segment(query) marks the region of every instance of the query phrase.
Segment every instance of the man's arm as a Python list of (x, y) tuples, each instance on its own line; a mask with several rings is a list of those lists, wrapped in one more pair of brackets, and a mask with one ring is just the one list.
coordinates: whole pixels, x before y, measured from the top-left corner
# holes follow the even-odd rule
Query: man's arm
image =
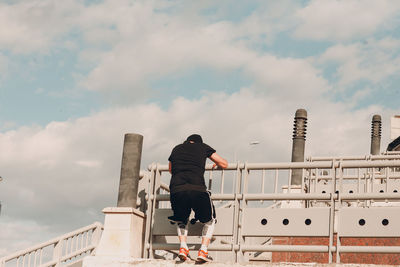
[(214, 152), (210, 157), (210, 158), (215, 164), (214, 163), (213, 168), (217, 166), (218, 166), (224, 169), (228, 167), (228, 162), (223, 158), (216, 153)]
[(169, 173), (173, 174), (172, 173), (172, 166), (170, 160), (169, 162)]

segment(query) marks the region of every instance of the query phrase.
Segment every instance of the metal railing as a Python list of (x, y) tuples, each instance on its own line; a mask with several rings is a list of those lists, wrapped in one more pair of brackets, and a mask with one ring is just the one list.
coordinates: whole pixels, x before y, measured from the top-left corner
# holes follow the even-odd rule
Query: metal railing
[(310, 156), (306, 158), (307, 163), (308, 162), (321, 161), (329, 161), (336, 160), (334, 161), (363, 160), (393, 160), (400, 159), (400, 151), (394, 151), (390, 152), (385, 152), (379, 155), (374, 155), (354, 156), (348, 156), (328, 157), (329, 156), (323, 157), (316, 157)]
[[(211, 243), (209, 251), (225, 251), (233, 253), (235, 261), (247, 261), (249, 252), (314, 252), (329, 253), (329, 263), (333, 262), (334, 253), (336, 252), (336, 261), (340, 263), (340, 254), (349, 252), (400, 253), (400, 246), (375, 247), (369, 246), (341, 246), (340, 238), (351, 236), (385, 236), (400, 237), (400, 233), (386, 234), (387, 226), (377, 225), (375, 231), (365, 234), (361, 224), (356, 227), (353, 233), (343, 232), (343, 225), (354, 219), (344, 211), (349, 208), (348, 202), (354, 203), (352, 212), (361, 216), (376, 202), (393, 203), (400, 201), (400, 175), (398, 171), (400, 161), (397, 156), (388, 155), (387, 158), (370, 160), (327, 160), (307, 162), (271, 163), (239, 163), (229, 164), (225, 170), (212, 170), (211, 165), (206, 166), (206, 183), (212, 192), (212, 198), (218, 209), (229, 209), (229, 216), (217, 220), (220, 224), (233, 229), (228, 236), (232, 242), (220, 244)], [(155, 218), (155, 214), (168, 208), (169, 196), (167, 185), (170, 178), (167, 165), (153, 164), (149, 167), (148, 181), (145, 241), (145, 258), (153, 258), (155, 250), (179, 250), (179, 243), (158, 242), (154, 233), (161, 234), (156, 229), (160, 223), (156, 220), (163, 220), (162, 225), (168, 224), (166, 218)], [(295, 245), (251, 244), (246, 241), (252, 237), (262, 237), (269, 238), (278, 236), (321, 236), (328, 239), (328, 245)], [(302, 185), (291, 185), (291, 174), (294, 169), (302, 169)], [(400, 219), (395, 213), (400, 212), (399, 208), (385, 209), (380, 209), (389, 215), (392, 224)], [(199, 243), (192, 243), (192, 248), (199, 248)], [(173, 235), (170, 230), (162, 235)], [(311, 216), (304, 221), (303, 215)], [(278, 220), (282, 221), (279, 225), (273, 223)], [(346, 191), (349, 187), (353, 188), (352, 192)], [(304, 228), (308, 221), (311, 226)], [(219, 231), (217, 223), (216, 236)], [(279, 206), (272, 211), (271, 207)], [(399, 190), (391, 190), (398, 186)], [(304, 231), (297, 230), (303, 227)], [(326, 190), (317, 191), (322, 188)]]
[(93, 252), (99, 241), (101, 236), (103, 225), (98, 222), (95, 223), (40, 244), (34, 246), (24, 250), (19, 251), (7, 256), (0, 258), (0, 267), (6, 267), (14, 266), (17, 267), (33, 267), (64, 266), (72, 263)]

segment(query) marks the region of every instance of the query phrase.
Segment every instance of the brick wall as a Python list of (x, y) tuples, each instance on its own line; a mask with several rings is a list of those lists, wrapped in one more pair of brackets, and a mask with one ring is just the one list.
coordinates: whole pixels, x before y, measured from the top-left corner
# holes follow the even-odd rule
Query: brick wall
[[(400, 265), (400, 254), (388, 254), (354, 253), (341, 253), (341, 263), (387, 264), (390, 265)], [(328, 253), (314, 253), (292, 252), (272, 252), (272, 262), (307, 262), (328, 263), (329, 258)], [(349, 238), (341, 238), (341, 246), (400, 246), (400, 238)], [(323, 245), (327, 246), (329, 242), (329, 238), (325, 237), (274, 237), (272, 241), (272, 245)], [(336, 262), (336, 252), (333, 256), (333, 261)], [(336, 245), (336, 235), (334, 241), (334, 245)]]

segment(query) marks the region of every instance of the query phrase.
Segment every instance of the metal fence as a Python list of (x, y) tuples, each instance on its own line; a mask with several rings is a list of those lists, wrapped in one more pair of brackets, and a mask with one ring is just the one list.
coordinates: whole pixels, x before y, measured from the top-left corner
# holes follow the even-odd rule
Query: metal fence
[[(284, 163), (231, 163), (226, 170), (212, 170), (210, 165), (206, 166), (206, 182), (212, 193), (212, 198), (216, 207), (218, 221), (209, 250), (216, 252), (226, 252), (226, 258), (237, 262), (248, 261), (258, 252), (320, 252), (329, 254), (329, 263), (331, 263), (336, 251), (336, 262), (340, 262), (340, 255), (344, 253), (400, 253), (400, 246), (341, 246), (341, 239), (347, 237), (400, 237), (400, 208), (399, 204), (400, 196), (400, 161), (397, 156), (387, 155), (387, 157), (371, 160), (347, 160), (327, 159), (308, 162)], [(167, 165), (152, 164), (142, 182), (148, 193), (146, 198), (145, 258), (158, 257), (157, 251), (175, 253), (179, 249), (175, 226), (169, 224), (167, 219), (172, 213), (169, 207), (169, 199), (168, 186), (170, 177)], [(324, 237), (329, 240), (327, 245), (276, 245), (270, 241), (280, 236), (303, 237)], [(202, 224), (198, 223), (189, 226), (189, 236), (194, 237), (189, 245), (190, 249), (199, 249)], [(298, 185), (291, 185), (291, 175), (294, 170), (302, 170), (302, 183)]]
[(71, 264), (85, 256), (90, 254), (96, 247), (101, 236), (103, 225), (97, 222), (93, 224), (56, 238), (32, 247), (25, 250), (19, 251), (8, 256), (0, 258), (0, 267), (9, 267), (13, 266), (18, 267), (34, 267), (38, 266), (42, 267), (55, 266), (63, 266)]

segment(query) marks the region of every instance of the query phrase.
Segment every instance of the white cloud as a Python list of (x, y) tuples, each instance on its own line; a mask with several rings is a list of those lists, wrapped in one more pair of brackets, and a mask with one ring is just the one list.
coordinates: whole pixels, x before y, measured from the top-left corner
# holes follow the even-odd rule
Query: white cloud
[[(365, 36), (372, 33), (379, 25), (388, 25), (400, 6), (392, 1), (332, 1), (311, 1), (306, 7), (302, 8), (290, 1), (264, 4), (258, 3), (259, 7), (249, 15), (238, 21), (223, 20), (225, 10), (218, 10), (217, 15), (211, 23), (206, 16), (198, 15), (199, 11), (214, 4), (204, 3), (191, 8), (179, 2), (121, 0), (117, 6), (112, 0), (85, 6), (80, 1), (56, 2), (47, 0), (23, 1), (13, 5), (0, 4), (1, 19), (7, 27), (0, 29), (0, 46), (15, 52), (45, 51), (55, 44), (63, 43), (67, 47), (76, 47), (71, 39), (62, 40), (62, 36), (77, 29), (87, 43), (87, 49), (79, 51), (82, 60), (77, 64), (84, 69), (90, 69), (88, 76), (76, 75), (84, 87), (95, 91), (123, 93), (122, 99), (129, 94), (129, 101), (138, 101), (152, 94), (149, 87), (150, 83), (168, 75), (183, 75), (197, 67), (201, 67), (227, 71), (234, 69), (240, 69), (268, 91), (287, 92), (293, 88), (301, 96), (306, 91), (310, 92), (306, 97), (313, 96), (315, 92), (327, 90), (329, 86), (321, 76), (320, 70), (313, 67), (307, 59), (279, 58), (271, 54), (257, 51), (254, 46), (270, 42), (278, 32), (288, 30), (294, 25), (295, 19), (290, 15), (297, 11), (298, 17), (304, 22), (296, 29), (296, 34), (309, 38), (320, 38), (347, 39), (351, 36)], [(397, 71), (398, 60), (390, 60), (390, 49), (395, 50), (399, 46), (396, 40), (386, 38), (378, 41), (370, 40), (377, 48), (372, 50), (367, 48), (373, 46), (361, 44), (336, 45), (326, 51), (319, 61), (323, 63), (333, 59), (341, 61), (342, 65), (338, 68), (339, 86), (342, 87), (360, 79), (368, 79), (374, 82)], [(162, 8), (177, 8), (177, 12), (172, 15), (162, 12)]]
[(230, 69), (239, 67), (246, 61), (254, 56), (250, 51), (229, 43), (231, 39), (230, 33), (232, 25), (228, 23), (218, 23), (210, 25), (192, 25), (178, 19), (162, 19), (150, 13), (145, 22), (149, 30), (137, 33), (134, 28), (129, 36), (137, 36), (137, 39), (131, 37), (123, 40), (110, 51), (104, 54), (95, 69), (89, 74), (88, 78), (84, 83), (89, 89), (96, 90), (131, 90), (136, 86), (141, 87), (150, 80), (154, 80), (172, 73), (187, 71), (197, 66), (221, 69)]
[(1, 124), (0, 131), (4, 131), (9, 130), (13, 128), (17, 127), (17, 123), (14, 121), (2, 121)]
[(15, 4), (0, 4), (0, 24), (4, 26), (0, 30), (0, 46), (1, 48), (10, 50), (15, 53), (30, 53), (36, 51), (46, 51), (56, 42), (57, 38), (69, 31), (74, 24), (73, 21), (80, 13), (81, 5), (76, 1), (68, 1), (56, 2), (48, 0), (35, 0), (33, 1), (22, 1)]
[(7, 76), (9, 66), (8, 59), (6, 56), (4, 56), (0, 51), (0, 83), (1, 85), (1, 80)]
[(364, 37), (372, 34), (381, 27), (393, 27), (387, 22), (392, 20), (400, 8), (399, 2), (386, 0), (378, 1), (370, 0), (366, 1), (356, 0), (337, 0), (331, 1), (317, 0), (313, 0), (305, 7), (297, 11), (296, 15), (300, 23), (295, 32), (295, 36), (299, 38), (307, 38), (315, 40), (330, 40), (334, 41), (341, 40), (352, 40)]
[(346, 45), (341, 44), (335, 45), (329, 48), (317, 59), (320, 64), (333, 63), (338, 65), (336, 72), (338, 88), (342, 88), (348, 86), (357, 81), (362, 80), (366, 80), (373, 83), (377, 83), (392, 75), (396, 75), (400, 70), (400, 57), (397, 52), (400, 47), (400, 40), (389, 38), (385, 38), (380, 40), (370, 39), (365, 41), (365, 42)]
[[(278, 22), (278, 19), (284, 17), (289, 20), (289, 10), (293, 10), (297, 6), (287, 1), (266, 5), (239, 22), (220, 20), (210, 23), (207, 18), (196, 14), (203, 6), (199, 10), (191, 9), (184, 5), (182, 11), (172, 16), (156, 10), (161, 8), (179, 6), (179, 2), (149, 1), (120, 1), (118, 6), (112, 0), (86, 6), (77, 1), (66, 2), (38, 1), (23, 1), (13, 5), (0, 5), (0, 12), (4, 13), (3, 19), (10, 27), (3, 29), (0, 40), (0, 46), (16, 53), (43, 52), (56, 47), (62, 47), (70, 49), (77, 49), (76, 39), (62, 39), (70, 32), (79, 31), (86, 43), (87, 49), (78, 51), (82, 60), (77, 64), (82, 68), (91, 69), (88, 77), (76, 76), (86, 88), (106, 92), (112, 91), (135, 92), (135, 97), (146, 96), (150, 93), (146, 91), (149, 82), (174, 73), (184, 73), (198, 67), (228, 70), (250, 66), (251, 62), (260, 56), (249, 47), (259, 41), (270, 42), (278, 31), (288, 27), (288, 23)], [(51, 14), (43, 17), (42, 14)]]
[(305, 59), (283, 58), (278, 58), (271, 55), (266, 55), (256, 59), (249, 63), (245, 69), (254, 80), (258, 90), (267, 91), (274, 97), (284, 98), (291, 103), (296, 101), (300, 103), (308, 102), (316, 98), (318, 98), (329, 89), (329, 85), (319, 72), (321, 71), (311, 65), (312, 64)]
[[(3, 18), (13, 27), (4, 30), (4, 41), (0, 40), (0, 45), (19, 51), (34, 51), (54, 45), (63, 34), (75, 29), (79, 30), (88, 47), (79, 51), (81, 61), (77, 64), (82, 68), (91, 70), (87, 76), (77, 74), (76, 77), (85, 88), (117, 95), (118, 101), (137, 102), (153, 94), (150, 88), (150, 83), (169, 75), (182, 76), (198, 67), (225, 71), (240, 70), (254, 81), (253, 88), (263, 88), (258, 90), (291, 95), (296, 98), (307, 99), (312, 98), (330, 89), (330, 85), (323, 78), (320, 70), (314, 67), (310, 59), (276, 57), (275, 55), (258, 51), (252, 46), (270, 42), (278, 32), (290, 29), (294, 24), (294, 19), (290, 15), (297, 10), (304, 22), (296, 32), (319, 33), (313, 27), (320, 29), (329, 36), (335, 36), (334, 32), (343, 34), (344, 38), (362, 31), (357, 25), (365, 26), (369, 33), (372, 28), (371, 24), (378, 25), (388, 21), (395, 9), (392, 2), (383, 1), (376, 7), (375, 1), (368, 4), (358, 1), (313, 1), (303, 9), (293, 2), (287, 1), (271, 4), (263, 4), (251, 14), (236, 22), (216, 18), (210, 23), (205, 16), (196, 14), (211, 3), (201, 4), (197, 8), (190, 8), (180, 2), (146, 1), (135, 1), (123, 0), (116, 6), (112, 0), (86, 6), (77, 1), (60, 4), (45, 0), (0, 6), (0, 11), (9, 14)], [(327, 50), (318, 62), (324, 63), (335, 60), (340, 62), (337, 72), (339, 88), (358, 80), (367, 79), (375, 82), (397, 71), (398, 60), (390, 59), (390, 49), (394, 50), (398, 46), (397, 41), (386, 38), (379, 41), (370, 40), (378, 48), (370, 50), (371, 45), (360, 44), (336, 45)], [(157, 11), (165, 7), (181, 7), (173, 15)], [(354, 18), (357, 23), (345, 23), (341, 16)], [(45, 13), (51, 13), (50, 22), (38, 16)], [(65, 45), (71, 48), (71, 40), (66, 40)], [(27, 42), (25, 38), (35, 39), (33, 43)], [(359, 14), (350, 16), (345, 12)], [(24, 35), (27, 30), (31, 35)], [(11, 33), (16, 34), (12, 39)], [(355, 12), (358, 8), (362, 12)]]
[(81, 160), (74, 162), (78, 165), (90, 168), (96, 168), (101, 166), (102, 164), (102, 163), (96, 160)]
[[(256, 84), (261, 85), (262, 90), (285, 93), (290, 92), (299, 92), (296, 96), (307, 98), (319, 93), (329, 86), (321, 76), (319, 70), (313, 67), (308, 59), (279, 58), (266, 53), (262, 54), (256, 52), (240, 41), (235, 40), (242, 34), (240, 30), (235, 31), (237, 25), (227, 22), (218, 22), (210, 25), (200, 24), (187, 24), (179, 19), (163, 18), (155, 25), (154, 13), (148, 16), (149, 25), (154, 24), (148, 32), (143, 32), (140, 39), (124, 39), (110, 51), (102, 55), (95, 69), (89, 73), (88, 77), (82, 81), (84, 85), (92, 90), (109, 91), (124, 91), (138, 99), (149, 93), (146, 89), (149, 82), (170, 75), (183, 75), (196, 67), (201, 67), (227, 71), (228, 70), (239, 69), (254, 80)], [(247, 20), (240, 27), (248, 28)], [(135, 36), (135, 32), (130, 35)]]
[[(181, 142), (190, 134), (194, 132), (202, 134), (205, 141), (216, 149), (218, 153), (232, 162), (236, 151), (237, 159), (253, 162), (286, 162), (290, 160), (292, 126), (294, 114), (297, 108), (302, 108), (302, 103), (281, 98), (274, 98), (245, 89), (230, 95), (220, 93), (211, 93), (196, 100), (177, 98), (168, 109), (164, 110), (153, 104), (111, 109), (72, 121), (50, 123), (45, 127), (24, 127), (0, 134), (0, 163), (1, 175), (4, 179), (0, 184), (0, 193), (3, 206), (2, 215), (8, 217), (10, 221), (22, 222), (26, 220), (34, 222), (40, 229), (33, 228), (25, 231), (41, 231), (45, 229), (46, 236), (56, 237), (59, 233), (67, 232), (103, 219), (101, 208), (116, 205), (124, 133), (132, 132), (141, 133), (144, 137), (142, 166), (144, 170), (152, 161), (166, 163), (170, 152), (174, 145)], [(392, 112), (379, 107), (374, 107), (356, 112), (349, 110), (344, 104), (333, 104), (319, 97), (308, 110), (309, 126), (306, 147), (306, 155), (342, 155), (365, 154), (369, 153), (370, 121), (373, 114), (377, 113), (385, 117)], [(26, 233), (26, 243), (16, 243), (11, 246), (6, 245), (9, 239), (0, 239), (0, 247), (8, 247), (6, 253), (17, 247), (23, 249), (25, 244), (46, 240)], [(11, 223), (2, 224), (2, 234), (13, 227)], [(255, 147), (248, 146), (251, 140), (257, 140), (261, 143)]]
[[(54, 233), (49, 233), (47, 226), (39, 225), (35, 221), (27, 219), (19, 221), (19, 220), (12, 219), (2, 215), (2, 219), (0, 222), (0, 229), (3, 229), (0, 232), (0, 255), (7, 255), (7, 253), (25, 248), (31, 247), (37, 243), (45, 241), (42, 239), (44, 238), (50, 239), (56, 236), (50, 236)], [(29, 238), (25, 237), (29, 236)]]
[(46, 91), (42, 88), (38, 88), (35, 90), (35, 94), (42, 94)]

